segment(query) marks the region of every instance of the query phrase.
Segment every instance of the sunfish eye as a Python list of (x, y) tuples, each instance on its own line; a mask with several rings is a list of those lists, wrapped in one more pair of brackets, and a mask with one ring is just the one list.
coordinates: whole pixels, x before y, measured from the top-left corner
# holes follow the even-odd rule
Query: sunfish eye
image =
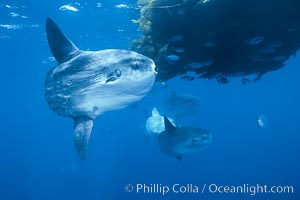
[(122, 74), (121, 70), (119, 69), (115, 69), (115, 75), (118, 77), (120, 77)]
[(105, 82), (106, 83), (114, 81), (118, 79), (122, 74), (120, 69), (115, 69), (114, 72), (109, 73)]

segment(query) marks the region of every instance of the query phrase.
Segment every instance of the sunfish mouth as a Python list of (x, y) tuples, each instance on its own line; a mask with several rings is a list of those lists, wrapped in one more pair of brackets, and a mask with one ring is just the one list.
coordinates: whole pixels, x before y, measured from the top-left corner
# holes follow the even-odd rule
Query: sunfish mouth
[(154, 75), (157, 75), (158, 73), (155, 68), (156, 68), (155, 64), (153, 62), (154, 68), (153, 66), (153, 71)]

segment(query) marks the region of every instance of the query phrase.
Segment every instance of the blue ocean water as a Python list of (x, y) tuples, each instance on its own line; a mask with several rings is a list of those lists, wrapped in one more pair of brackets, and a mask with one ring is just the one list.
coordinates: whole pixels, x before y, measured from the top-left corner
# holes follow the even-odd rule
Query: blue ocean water
[[(44, 81), (46, 74), (57, 63), (53, 59), (45, 36), (45, 21), (48, 16), (54, 19), (70, 39), (81, 49), (97, 50), (111, 48), (127, 49), (131, 40), (139, 36), (138, 25), (130, 21), (139, 17), (139, 11), (135, 9), (135, 0), (93, 1), (9, 1), (5, 0), (0, 2), (0, 15), (1, 99), (0, 189), (0, 199), (140, 199), (300, 199), (300, 166), (299, 155), (300, 127), (299, 123), (300, 115), (299, 73), (300, 53), (289, 59), (284, 68), (267, 74), (260, 81), (245, 85), (236, 79), (225, 85), (218, 84), (213, 80), (200, 80), (188, 82), (176, 78), (167, 82), (168, 86), (180, 94), (191, 94), (201, 99), (201, 108), (199, 114), (183, 118), (180, 124), (204, 128), (212, 132), (213, 138), (211, 146), (201, 152), (184, 156), (182, 162), (160, 152), (157, 143), (146, 139), (145, 120), (144, 111), (150, 112), (154, 106), (160, 105), (169, 92), (168, 89), (161, 89), (161, 85), (157, 83), (150, 94), (138, 104), (122, 110), (111, 112), (97, 118), (95, 122), (86, 160), (82, 161), (78, 158), (73, 143), (73, 120), (56, 115), (49, 108), (44, 97)], [(228, 194), (208, 191), (209, 186), (231, 186), (242, 185), (293, 186), (293, 194), (273, 193), (251, 195), (250, 192), (242, 194)], [(199, 193), (180, 193), (170, 192), (166, 194), (136, 191), (137, 184), (167, 186), (171, 189), (174, 184), (199, 186)], [(259, 127), (257, 119), (262, 114), (269, 119), (265, 127)], [(78, 10), (63, 10), (62, 5), (71, 5)], [(126, 192), (125, 187), (129, 184), (133, 185), (133, 192)], [(204, 184), (207, 189), (202, 193)]]

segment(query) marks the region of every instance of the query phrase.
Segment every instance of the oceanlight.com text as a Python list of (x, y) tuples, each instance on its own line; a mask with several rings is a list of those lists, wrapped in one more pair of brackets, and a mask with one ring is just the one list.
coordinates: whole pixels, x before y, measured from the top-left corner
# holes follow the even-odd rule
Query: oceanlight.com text
[(203, 194), (207, 193), (216, 194), (244, 194), (253, 196), (259, 194), (294, 194), (294, 186), (272, 186), (256, 184), (256, 185), (245, 184), (239, 185), (220, 185), (212, 183), (213, 184), (205, 184), (201, 185), (193, 184), (182, 184), (176, 183), (171, 185), (161, 184), (156, 183), (152, 184), (139, 183), (133, 185), (128, 183), (125, 187), (125, 191), (134, 193), (139, 194), (155, 194), (166, 195), (171, 193), (176, 194)]
[[(207, 190), (211, 193), (215, 193), (228, 194), (232, 193), (233, 194), (248, 194), (254, 196), (252, 195), (261, 194), (290, 194), (294, 193), (294, 187), (292, 186), (272, 186), (262, 185), (258, 184), (254, 185), (245, 184), (237, 186), (226, 186), (214, 184), (209, 184)], [(206, 189), (206, 185), (204, 185), (204, 190)]]

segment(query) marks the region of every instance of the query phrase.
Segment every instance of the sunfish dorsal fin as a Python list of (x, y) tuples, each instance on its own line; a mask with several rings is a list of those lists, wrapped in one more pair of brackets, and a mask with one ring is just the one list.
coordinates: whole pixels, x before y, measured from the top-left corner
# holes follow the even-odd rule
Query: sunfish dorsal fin
[(160, 114), (155, 106), (152, 111), (152, 116), (155, 117), (160, 116)]
[(47, 18), (46, 23), (46, 30), (48, 43), (50, 47), (52, 53), (55, 58), (58, 62), (58, 63), (62, 63), (68, 60), (73, 57), (73, 56), (77, 51), (78, 53), (78, 49), (64, 34), (53, 20), (49, 18)]
[(165, 129), (167, 132), (171, 132), (177, 129), (176, 128), (176, 127), (170, 122), (168, 118), (164, 115), (164, 121)]
[(89, 140), (93, 125), (93, 119), (92, 119), (88, 117), (82, 117), (74, 119), (74, 144), (77, 152), (82, 161), (83, 160), (84, 160), (86, 156), (87, 149)]

